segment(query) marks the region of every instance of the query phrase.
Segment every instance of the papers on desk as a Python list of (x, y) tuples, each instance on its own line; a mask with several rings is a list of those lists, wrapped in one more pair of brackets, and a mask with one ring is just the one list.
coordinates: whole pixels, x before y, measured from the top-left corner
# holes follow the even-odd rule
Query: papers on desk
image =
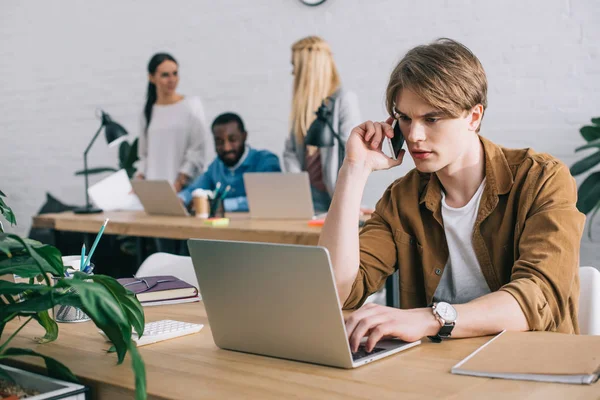
[(143, 210), (143, 207), (138, 198), (133, 192), (128, 175), (124, 169), (122, 169), (88, 188), (88, 194), (95, 205), (105, 211), (122, 210)]
[(550, 332), (511, 332), (503, 331), (453, 367), (451, 373), (456, 374), (508, 379), (578, 384), (590, 384), (598, 380), (600, 372), (600, 336), (574, 335)]

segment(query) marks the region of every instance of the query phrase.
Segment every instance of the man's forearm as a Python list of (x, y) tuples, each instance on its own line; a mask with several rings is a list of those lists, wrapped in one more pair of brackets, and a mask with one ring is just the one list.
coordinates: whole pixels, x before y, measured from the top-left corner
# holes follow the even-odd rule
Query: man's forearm
[(320, 236), (319, 245), (327, 248), (330, 253), (339, 297), (343, 304), (350, 293), (359, 266), (359, 242), (358, 237), (359, 211), (363, 193), (369, 173), (365, 168), (344, 164), (340, 170), (333, 199), (323, 228)]
[(454, 305), (458, 314), (458, 319), (455, 327), (452, 333), (452, 337), (469, 337), (489, 335), (497, 333), (503, 330), (518, 331), (525, 331), (529, 330), (529, 326), (524, 314), (519, 304), (511, 294), (503, 291), (498, 291), (493, 293), (486, 295), (465, 304)]

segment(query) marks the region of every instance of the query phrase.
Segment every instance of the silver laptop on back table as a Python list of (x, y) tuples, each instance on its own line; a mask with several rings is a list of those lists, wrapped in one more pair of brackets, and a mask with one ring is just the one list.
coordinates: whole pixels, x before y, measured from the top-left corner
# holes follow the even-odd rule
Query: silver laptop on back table
[(185, 216), (189, 215), (186, 209), (177, 195), (174, 189), (167, 180), (131, 180), (132, 188), (142, 204), (146, 213), (150, 215)]
[(313, 218), (314, 212), (308, 173), (271, 173), (245, 173), (243, 176), (251, 218), (272, 219), (302, 219), (309, 220)]
[(321, 247), (190, 239), (188, 244), (215, 343), (219, 348), (344, 368), (353, 368), (418, 345), (420, 341), (409, 343), (398, 340), (384, 340), (378, 343), (374, 351), (368, 354), (363, 350), (353, 355), (350, 350), (340, 305), (336, 290), (328, 252)]

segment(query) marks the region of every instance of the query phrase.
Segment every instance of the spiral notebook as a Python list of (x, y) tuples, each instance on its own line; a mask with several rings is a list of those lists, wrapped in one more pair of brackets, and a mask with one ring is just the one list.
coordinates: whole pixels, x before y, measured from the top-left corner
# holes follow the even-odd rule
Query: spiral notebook
[(574, 335), (550, 332), (513, 332), (503, 331), (475, 351), (452, 368), (451, 373), (456, 374), (507, 379), (578, 384), (590, 384), (597, 381), (600, 373), (600, 336)]

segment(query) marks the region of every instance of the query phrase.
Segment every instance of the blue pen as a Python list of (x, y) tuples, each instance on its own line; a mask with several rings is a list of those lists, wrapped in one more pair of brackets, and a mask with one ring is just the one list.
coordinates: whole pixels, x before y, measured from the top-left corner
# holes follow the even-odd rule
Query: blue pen
[(87, 257), (84, 264), (85, 266), (83, 272), (87, 272), (91, 258), (102, 235), (107, 224), (109, 220), (108, 217), (104, 222), (98, 233), (90, 251), (90, 252)]
[(219, 200), (223, 200), (231, 188), (231, 187), (229, 184), (225, 189), (220, 196)]
[(82, 246), (81, 253), (80, 267), (80, 271), (84, 271), (85, 261), (86, 254), (85, 256), (86, 249), (85, 242)]

